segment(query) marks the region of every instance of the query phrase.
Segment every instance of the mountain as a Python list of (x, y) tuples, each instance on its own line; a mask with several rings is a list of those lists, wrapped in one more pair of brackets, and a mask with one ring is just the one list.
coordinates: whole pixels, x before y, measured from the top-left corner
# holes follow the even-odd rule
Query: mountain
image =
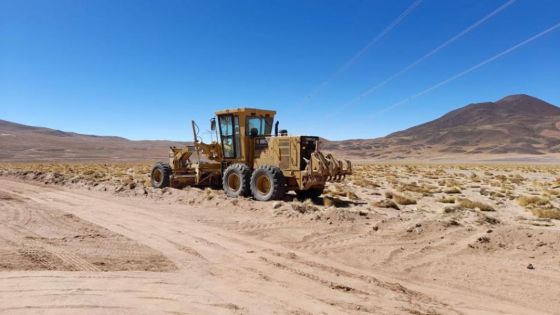
[(534, 97), (522, 94), (508, 96), (497, 101), (472, 104), (452, 111), (437, 119), (402, 131), (396, 132), (382, 138), (328, 142), (322, 147), (326, 150), (344, 152), (348, 155), (363, 158), (390, 159), (409, 159), (429, 157), (461, 155), (465, 156), (481, 154), (494, 155), (518, 154), (529, 155), (541, 155), (560, 152), (560, 108)]
[(120, 160), (132, 161), (139, 160), (152, 160), (165, 159), (168, 155), (168, 148), (173, 145), (181, 145), (181, 143), (166, 141), (132, 141), (121, 137), (86, 135), (40, 127), (36, 127), (0, 120), (0, 161), (47, 161), (80, 160), (84, 161), (93, 160), (101, 161)]
[[(523, 157), (523, 161), (541, 160), (554, 158), (556, 162), (560, 162), (560, 153), (557, 158), (555, 154), (560, 152), (560, 108), (539, 99), (526, 95), (510, 95), (498, 101), (473, 104), (452, 111), (437, 119), (381, 138), (338, 141), (324, 140), (321, 148), (337, 155), (355, 159), (380, 160), (479, 160), (490, 155), (495, 160), (513, 160)], [(133, 141), (119, 137), (86, 135), (39, 127), (28, 126), (0, 120), (0, 161), (45, 161), (68, 160), (157, 160), (166, 158), (169, 146), (185, 144), (168, 141)]]

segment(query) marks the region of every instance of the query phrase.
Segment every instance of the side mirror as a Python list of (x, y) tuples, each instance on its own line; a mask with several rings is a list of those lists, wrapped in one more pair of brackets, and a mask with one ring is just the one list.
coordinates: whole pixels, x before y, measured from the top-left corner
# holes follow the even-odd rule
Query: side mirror
[(216, 129), (216, 119), (214, 118), (213, 117), (210, 121), (210, 126), (212, 131), (215, 131)]

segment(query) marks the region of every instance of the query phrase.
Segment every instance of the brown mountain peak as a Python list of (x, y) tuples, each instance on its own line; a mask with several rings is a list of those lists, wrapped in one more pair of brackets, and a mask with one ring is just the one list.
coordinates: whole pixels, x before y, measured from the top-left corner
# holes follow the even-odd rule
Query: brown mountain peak
[(523, 94), (518, 94), (505, 97), (495, 102), (474, 103), (451, 111), (437, 119), (394, 133), (382, 138), (367, 140), (342, 142), (338, 145), (332, 147), (342, 151), (355, 149), (353, 153), (363, 157), (368, 156), (387, 159), (400, 158), (417, 158), (421, 156), (435, 156), (443, 154), (508, 154), (512, 153), (525, 154), (543, 154), (560, 152), (560, 108), (537, 98)]

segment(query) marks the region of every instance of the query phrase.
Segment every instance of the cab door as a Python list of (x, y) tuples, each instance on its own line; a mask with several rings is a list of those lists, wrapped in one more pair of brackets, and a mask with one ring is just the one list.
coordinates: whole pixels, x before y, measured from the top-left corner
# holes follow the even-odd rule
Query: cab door
[(219, 125), (222, 148), (224, 155), (224, 159), (238, 159), (241, 154), (240, 146), (239, 123), (239, 119), (237, 115), (227, 114), (218, 116)]

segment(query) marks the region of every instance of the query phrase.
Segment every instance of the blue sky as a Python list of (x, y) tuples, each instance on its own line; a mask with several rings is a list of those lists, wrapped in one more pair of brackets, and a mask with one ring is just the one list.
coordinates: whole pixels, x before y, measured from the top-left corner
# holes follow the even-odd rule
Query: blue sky
[[(294, 133), (318, 135), (331, 139), (366, 138), (377, 137), (436, 118), (453, 109), (473, 102), (496, 100), (508, 94), (526, 93), (560, 106), (560, 27), (478, 68), (427, 93), (401, 102), (498, 54), (560, 23), (560, 1), (554, 0), (480, 0), (332, 1), (278, 0), (166, 1), (82, 0), (0, 1), (0, 119), (89, 134), (116, 135), (134, 139), (158, 139), (191, 140), (189, 121), (194, 118), (204, 128), (215, 110), (231, 107), (259, 107), (277, 110), (282, 127)], [(506, 7), (476, 27), (378, 89), (358, 99), (366, 91), (413, 63), (502, 6)]]

